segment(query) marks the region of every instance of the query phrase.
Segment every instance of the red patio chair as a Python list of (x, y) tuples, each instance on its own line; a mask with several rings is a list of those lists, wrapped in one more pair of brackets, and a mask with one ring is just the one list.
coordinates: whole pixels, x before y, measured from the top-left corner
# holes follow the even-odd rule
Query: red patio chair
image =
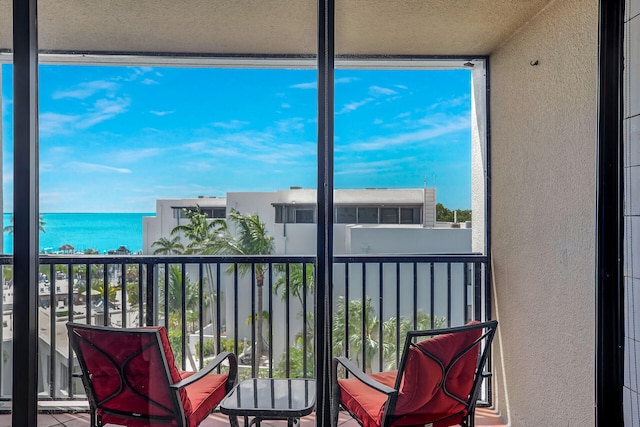
[[(399, 369), (394, 371), (371, 374), (365, 374), (354, 364), (344, 357), (335, 358), (333, 364), (332, 425), (336, 427), (340, 405), (365, 427), (418, 426), (446, 427), (459, 424), (465, 427), (473, 427), (475, 407), (483, 377), (489, 375), (482, 372), (497, 326), (497, 321), (482, 323), (475, 321), (461, 327), (421, 331), (410, 331), (407, 335)], [(340, 364), (354, 377), (338, 380), (337, 371)], [(423, 336), (432, 338), (419, 341)]]
[[(82, 378), (91, 410), (91, 426), (110, 424), (130, 426), (168, 426), (191, 427), (199, 425), (219, 403), (235, 383), (237, 372), (237, 362), (234, 354), (221, 353), (198, 373), (180, 371), (176, 367), (165, 327), (117, 328), (68, 323), (68, 335), (82, 371)], [(210, 373), (225, 360), (229, 361), (227, 373)]]

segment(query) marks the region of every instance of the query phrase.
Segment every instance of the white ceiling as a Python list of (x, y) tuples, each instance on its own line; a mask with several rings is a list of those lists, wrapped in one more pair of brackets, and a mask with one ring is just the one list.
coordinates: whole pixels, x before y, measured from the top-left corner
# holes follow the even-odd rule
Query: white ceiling
[[(315, 0), (39, 0), (39, 48), (44, 51), (113, 53), (124, 54), (176, 54), (188, 57), (204, 55), (314, 55), (317, 49), (316, 38), (317, 5)], [(488, 55), (546, 6), (551, 0), (336, 0), (336, 55)], [(11, 0), (0, 0), (0, 50), (10, 50), (12, 41)]]

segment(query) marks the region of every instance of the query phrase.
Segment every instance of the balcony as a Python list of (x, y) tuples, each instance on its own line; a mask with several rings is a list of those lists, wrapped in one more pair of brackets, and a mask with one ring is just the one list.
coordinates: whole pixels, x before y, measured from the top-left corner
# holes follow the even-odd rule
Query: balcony
[[(106, 53), (112, 63), (164, 65), (169, 59), (188, 64), (228, 65), (231, 59), (271, 62), (289, 56), (302, 63), (318, 52), (320, 83), (332, 82), (333, 65), (325, 59), (372, 57), (381, 67), (388, 58), (409, 63), (428, 55), (463, 55), (471, 60), (480, 56), (491, 61), (490, 99), (479, 96), (480, 115), (474, 125), (490, 129), (490, 142), (478, 150), (480, 183), (486, 179), (488, 205), (480, 222), (487, 226), (484, 253), (490, 254), (492, 312), (502, 326), (495, 347), (494, 404), (512, 425), (594, 425), (594, 402), (597, 425), (621, 424), (623, 390), (629, 424), (637, 424), (637, 364), (630, 349), (637, 336), (625, 313), (635, 314), (633, 297), (623, 300), (625, 290), (631, 297), (638, 283), (631, 261), (622, 273), (622, 232), (636, 220), (621, 221), (622, 182), (633, 181), (632, 171), (622, 177), (621, 114), (637, 120), (638, 98), (634, 80), (627, 75), (622, 93), (622, 27), (637, 41), (637, 1), (630, 1), (626, 18), (622, 1), (537, 1), (528, 2), (492, 1), (461, 9), (458, 2), (339, 2), (336, 30), (316, 14), (316, 2), (261, 2), (259, 7), (224, 8), (219, 14), (188, 7), (147, 7), (143, 1), (132, 10), (107, 2), (92, 10), (78, 9), (73, 2), (40, 5), (41, 57), (53, 61), (91, 62)], [(16, 34), (27, 34), (11, 40), (10, 5), (3, 8), (2, 56), (16, 56), (21, 90), (14, 93), (19, 127), (14, 137), (25, 150), (16, 157), (16, 219), (32, 221), (30, 226), (16, 226), (21, 249), (15, 260), (21, 283), (26, 284), (38, 247), (28, 243), (37, 231), (37, 149), (37, 109), (33, 102), (37, 86), (34, 70), (37, 42), (28, 28), (36, 19), (18, 21)], [(115, 298), (116, 306), (103, 305), (101, 314), (86, 296), (81, 316), (89, 321), (117, 322), (169, 321), (168, 304), (160, 305), (159, 294), (144, 284), (159, 281), (164, 269), (133, 260), (138, 265), (140, 306), (126, 306), (127, 289)], [(13, 407), (23, 417), (33, 413), (34, 388), (47, 400), (69, 398), (51, 378), (63, 371), (49, 361), (39, 367), (46, 385), (27, 380)], [(24, 284), (19, 307), (24, 316), (16, 329), (27, 337), (36, 312)], [(38, 356), (33, 345), (40, 335), (20, 344), (29, 378), (37, 378), (31, 367)], [(226, 324), (255, 333), (241, 313), (224, 303)], [(331, 108), (319, 102), (319, 129), (333, 129)], [(318, 158), (318, 170), (326, 172), (329, 192), (332, 188), (330, 160)], [(349, 280), (350, 291), (368, 282), (377, 266), (367, 267), (363, 282)], [(333, 152), (331, 131), (320, 137), (321, 151)], [(333, 85), (318, 84), (322, 100), (333, 99)], [(627, 48), (629, 71), (638, 69), (635, 51)], [(2, 395), (9, 400), (8, 372), (2, 372)], [(178, 318), (178, 331), (190, 323), (183, 309)], [(381, 363), (365, 351), (361, 362)], [(636, 142), (635, 125), (624, 122)], [(58, 335), (51, 334), (52, 348), (58, 349)], [(276, 362), (268, 354), (267, 373)], [(240, 288), (251, 276), (237, 277)], [(273, 296), (274, 304), (285, 304), (280, 295)], [(319, 267), (328, 260), (318, 251)], [(630, 328), (630, 339), (624, 342), (625, 327)], [(75, 397), (73, 384), (67, 384), (67, 392)], [(628, 215), (638, 217), (631, 202)], [(292, 308), (289, 325), (297, 324)], [(327, 41), (320, 50), (316, 52), (317, 41)], [(184, 355), (187, 342), (177, 345)], [(233, 278), (224, 290), (234, 290)], [(198, 276), (185, 266), (192, 280)], [(51, 306), (39, 310), (53, 314)], [(47, 323), (56, 326), (54, 314)]]
[[(167, 327), (177, 363), (184, 369), (198, 370), (220, 349), (239, 354), (239, 378), (264, 377), (314, 377), (314, 256), (135, 256), (44, 255), (40, 259), (39, 294), (39, 399), (42, 410), (54, 406), (86, 408), (84, 389), (76, 374), (79, 368), (68, 343), (65, 327), (67, 321), (120, 327), (163, 325)], [(394, 368), (398, 362), (406, 330), (454, 326), (485, 317), (490, 302), (485, 284), (486, 256), (471, 255), (440, 255), (336, 256), (334, 266), (332, 349), (335, 355), (347, 355), (368, 371), (375, 372)], [(11, 388), (12, 352), (12, 281), (8, 278), (3, 287), (4, 313), (2, 335), (3, 354), (7, 355), (0, 378), (2, 397), (8, 401)], [(11, 277), (11, 257), (5, 256), (0, 258), (6, 277)], [(257, 364), (257, 340), (261, 333), (263, 338), (262, 353)], [(262, 333), (258, 326), (257, 312), (263, 312)]]

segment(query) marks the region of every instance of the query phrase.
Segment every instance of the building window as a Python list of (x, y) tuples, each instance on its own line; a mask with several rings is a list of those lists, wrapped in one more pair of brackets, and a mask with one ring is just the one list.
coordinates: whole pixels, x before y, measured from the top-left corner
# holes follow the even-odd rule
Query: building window
[(274, 206), (275, 210), (275, 223), (315, 223), (315, 213), (316, 211), (314, 206)]
[(396, 208), (382, 208), (380, 209), (381, 219), (381, 223), (384, 224), (398, 224), (399, 222), (398, 218), (399, 214), (399, 208), (395, 207)]
[(378, 217), (378, 208), (372, 207), (359, 207), (357, 211), (357, 220), (358, 218), (357, 224), (379, 224)]
[(312, 209), (296, 209), (295, 212), (295, 222), (298, 223), (314, 223), (314, 210)]
[(343, 224), (345, 223), (350, 224), (348, 223), (354, 224), (357, 222), (356, 217), (356, 207), (338, 207), (336, 210), (335, 222)]
[[(222, 219), (226, 218), (226, 208), (222, 207), (200, 207), (200, 212), (204, 214), (209, 218), (214, 219)], [(196, 212), (198, 208), (196, 207), (187, 207), (179, 208), (175, 207), (177, 208), (173, 208), (174, 214), (174, 218), (187, 218), (187, 212)]]
[(400, 224), (422, 224), (421, 217), (421, 208), (417, 207), (413, 207), (409, 208), (400, 208)]

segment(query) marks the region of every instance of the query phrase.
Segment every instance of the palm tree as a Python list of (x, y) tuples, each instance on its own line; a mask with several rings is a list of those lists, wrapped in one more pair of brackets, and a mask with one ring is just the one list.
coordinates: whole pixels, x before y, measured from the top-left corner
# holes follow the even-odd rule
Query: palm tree
[[(371, 304), (371, 298), (367, 297), (365, 301), (364, 308), (361, 300), (351, 300), (345, 303), (345, 297), (339, 296), (337, 304), (337, 309), (334, 315), (333, 340), (334, 340), (334, 354), (341, 355), (345, 355), (346, 345), (344, 344), (349, 343), (350, 353), (358, 365), (362, 367), (366, 372), (371, 372), (371, 364), (372, 360), (379, 348), (378, 333), (378, 329), (379, 321)], [(363, 365), (361, 365), (361, 360), (363, 353), (364, 348), (365, 359)], [(348, 325), (346, 325), (347, 311), (349, 320)], [(363, 320), (364, 315), (364, 331), (362, 330)]]
[[(184, 224), (179, 225), (173, 228), (170, 235), (174, 236), (172, 240), (165, 239), (168, 243), (159, 243), (160, 250), (171, 247), (175, 253), (190, 254), (212, 254), (211, 249), (218, 237), (220, 228), (223, 227), (224, 220), (210, 220), (206, 213), (202, 212), (198, 204), (196, 210), (182, 209), (189, 222)], [(206, 265), (207, 278), (206, 282), (208, 287), (209, 294), (215, 299), (215, 293), (213, 289), (213, 274), (210, 263)], [(210, 303), (210, 312), (213, 331), (217, 330), (215, 310), (215, 302)], [(189, 241), (185, 248), (179, 243), (180, 235), (184, 236)], [(162, 240), (162, 238), (153, 243), (154, 245)]]
[(184, 249), (184, 254), (198, 254), (205, 253), (205, 250), (211, 246), (213, 240), (215, 240), (219, 230), (225, 221), (214, 220), (212, 221), (208, 219), (207, 214), (202, 212), (199, 206), (197, 206), (195, 211), (185, 209), (183, 210), (189, 222), (185, 224), (179, 225), (173, 228), (171, 235), (179, 238), (181, 233), (189, 242)]
[[(289, 264), (289, 296), (297, 297), (302, 307), (303, 303), (304, 289), (306, 286), (306, 292), (312, 294), (314, 291), (315, 281), (314, 268), (314, 264), (304, 264), (304, 275), (302, 264)], [(281, 264), (275, 265), (275, 270), (281, 274), (275, 284), (274, 293), (277, 294), (281, 288), (283, 289), (282, 300), (284, 301), (287, 297), (284, 292), (287, 282), (285, 265)]]
[[(230, 233), (225, 221), (217, 222), (219, 229), (218, 237), (210, 242), (204, 252), (234, 255), (266, 255), (273, 254), (275, 250), (274, 238), (268, 235), (266, 224), (262, 222), (257, 214), (251, 215), (243, 215), (235, 209), (230, 209), (229, 220), (235, 225), (235, 236)], [(255, 263), (255, 275), (257, 290), (257, 306), (256, 313), (263, 313), (263, 287), (265, 274), (267, 269), (267, 265)], [(256, 356), (253, 362), (255, 373), (258, 373), (259, 364), (263, 349), (263, 319), (258, 319), (257, 324)], [(242, 277), (251, 270), (251, 264), (243, 264), (238, 266), (239, 273)], [(229, 271), (234, 271), (232, 264)]]
[(180, 242), (180, 236), (176, 236), (171, 239), (165, 238), (167, 237), (162, 237), (152, 243), (152, 247), (158, 247), (154, 250), (153, 254), (167, 255), (178, 254), (182, 254), (184, 250), (184, 246)]
[[(10, 220), (11, 224), (3, 228), (3, 232), (7, 233), (12, 236), (14, 229), (13, 221), (14, 223), (14, 217), (12, 216), (11, 215)], [(45, 231), (45, 227), (46, 223), (43, 218), (43, 214), (39, 214), (39, 231), (44, 233)]]
[(399, 337), (400, 347), (404, 344), (405, 337), (410, 330), (419, 330), (438, 329), (446, 326), (446, 317), (433, 316), (433, 325), (431, 315), (422, 311), (418, 311), (416, 318), (416, 322), (415, 327), (413, 318), (404, 317), (400, 317), (399, 328), (399, 334), (395, 335), (398, 331), (396, 316), (390, 318), (382, 324), (383, 332), (383, 352), (385, 363), (385, 370), (391, 370), (396, 369), (396, 365), (398, 354), (398, 349), (396, 345), (396, 337)]

